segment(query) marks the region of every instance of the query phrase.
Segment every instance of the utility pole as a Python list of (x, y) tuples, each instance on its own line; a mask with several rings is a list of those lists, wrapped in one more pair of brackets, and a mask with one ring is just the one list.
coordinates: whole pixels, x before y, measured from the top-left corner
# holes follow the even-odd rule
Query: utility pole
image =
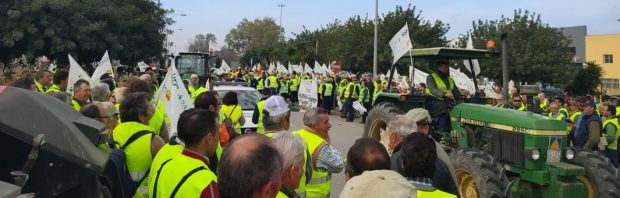
[(374, 40), (373, 59), (373, 79), (376, 78), (377, 74), (377, 52), (378, 28), (378, 0), (375, 0), (375, 9), (374, 28)]
[(285, 5), (283, 4), (279, 4), (276, 6), (280, 7), (280, 21), (279, 26), (282, 27), (282, 11), (284, 6), (285, 8)]

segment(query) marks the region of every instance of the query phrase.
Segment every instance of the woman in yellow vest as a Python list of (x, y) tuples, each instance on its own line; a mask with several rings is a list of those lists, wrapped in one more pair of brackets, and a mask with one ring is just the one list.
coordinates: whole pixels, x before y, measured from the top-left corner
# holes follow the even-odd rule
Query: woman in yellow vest
[(224, 123), (228, 119), (231, 123), (233, 128), (236, 135), (241, 135), (241, 126), (245, 124), (245, 119), (242, 112), (242, 107), (238, 103), (238, 96), (236, 92), (230, 91), (224, 95), (223, 100), (222, 99), (223, 104), (221, 107), (220, 112), (224, 117)]
[(212, 163), (204, 156), (212, 156), (215, 154), (219, 140), (219, 129), (218, 114), (214, 112), (202, 109), (197, 109), (191, 111), (187, 117), (179, 120), (178, 137), (185, 143), (185, 147), (182, 152), (174, 157), (163, 162), (154, 172), (153, 177), (149, 177), (149, 197), (205, 197), (214, 198), (219, 196), (217, 188), (217, 178), (213, 171), (209, 169), (209, 163)]
[(117, 126), (112, 133), (112, 137), (115, 143), (119, 145), (124, 145), (131, 136), (142, 131), (148, 131), (152, 133), (140, 137), (130, 145), (125, 148), (127, 168), (134, 182), (139, 183), (139, 187), (133, 197), (146, 197), (147, 193), (147, 185), (148, 181), (147, 174), (150, 168), (152, 160), (164, 143), (161, 137), (153, 133), (154, 129), (147, 125), (155, 110), (150, 101), (150, 95), (146, 93), (132, 93), (127, 95), (120, 105), (120, 114), (122, 123)]

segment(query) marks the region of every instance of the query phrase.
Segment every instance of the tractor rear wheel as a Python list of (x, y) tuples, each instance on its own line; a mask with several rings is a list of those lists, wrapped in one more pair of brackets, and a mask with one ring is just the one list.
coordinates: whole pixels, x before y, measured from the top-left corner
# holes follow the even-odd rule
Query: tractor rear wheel
[(394, 117), (398, 115), (404, 114), (402, 110), (401, 110), (394, 104), (390, 102), (381, 102), (373, 107), (369, 114), (368, 114), (366, 122), (364, 126), (364, 137), (369, 137), (376, 140), (381, 142), (381, 131), (386, 129), (389, 121)]
[(454, 167), (457, 183), (459, 193), (461, 197), (472, 198), (508, 197), (511, 197), (505, 193), (508, 193), (509, 181), (503, 168), (489, 155), (479, 150), (470, 148), (465, 148), (461, 149), (457, 149), (449, 155)]
[(574, 159), (569, 161), (573, 164), (586, 168), (586, 176), (581, 176), (577, 178), (586, 186), (588, 198), (607, 197), (613, 197), (620, 198), (620, 184), (616, 172), (617, 171), (607, 159), (599, 153), (583, 149), (576, 149)]

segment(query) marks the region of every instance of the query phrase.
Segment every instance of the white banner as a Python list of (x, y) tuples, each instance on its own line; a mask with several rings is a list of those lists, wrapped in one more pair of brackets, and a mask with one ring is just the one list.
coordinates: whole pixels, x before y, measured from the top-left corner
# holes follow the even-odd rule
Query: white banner
[(221, 65), (219, 69), (221, 69), (222, 72), (227, 73), (230, 71), (231, 71), (231, 69), (229, 65), (223, 60), (222, 61)]
[(317, 81), (315, 80), (302, 80), (299, 87), (298, 97), (299, 99), (299, 105), (302, 109), (307, 110), (313, 107), (317, 107), (318, 105), (318, 100)]
[(160, 104), (164, 106), (166, 113), (170, 120), (170, 131), (171, 136), (176, 135), (177, 131), (177, 123), (180, 115), (183, 111), (194, 107), (189, 94), (187, 90), (182, 81), (181, 77), (176, 69), (173, 60), (171, 68), (169, 67), (168, 71), (163, 81), (155, 98), (156, 104)]
[(406, 23), (405, 26), (398, 32), (395, 35), (390, 41), (389, 43), (390, 47), (392, 50), (393, 60), (393, 64), (397, 62), (402, 56), (411, 50), (412, 46), (409, 35), (408, 25)]
[(473, 81), (464, 73), (459, 70), (451, 68), (450, 69), (450, 75), (453, 80), (454, 80), (455, 84), (459, 89), (463, 89), (468, 91), (471, 95), (475, 93), (475, 88), (474, 81)]
[(107, 73), (114, 77), (114, 74), (112, 66), (108, 53), (107, 49), (97, 67), (93, 73), (92, 77), (92, 81), (97, 84), (100, 80), (101, 76)]
[[(480, 73), (480, 68), (479, 63), (477, 59), (472, 59), (473, 69), (474, 70), (476, 75), (479, 75)], [(471, 35), (468, 35), (468, 39), (466, 47), (468, 49), (474, 49), (473, 44), (472, 38)], [(470, 68), (470, 63), (468, 59), (465, 59), (464, 62), (465, 67), (468, 71), (472, 72)]]
[(91, 78), (81, 67), (73, 58), (69, 53), (68, 55), (70, 66), (68, 80), (68, 82), (66, 92), (72, 95), (74, 94), (74, 85), (79, 79), (83, 79), (88, 81), (92, 87), (93, 83), (91, 79)]

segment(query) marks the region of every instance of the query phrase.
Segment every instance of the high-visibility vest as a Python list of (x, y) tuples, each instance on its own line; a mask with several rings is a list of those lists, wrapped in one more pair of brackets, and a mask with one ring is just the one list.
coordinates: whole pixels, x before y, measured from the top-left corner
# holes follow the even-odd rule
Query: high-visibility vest
[[(146, 135), (137, 139), (130, 145), (124, 149), (126, 157), (127, 168), (134, 182), (139, 182), (143, 177), (147, 177), (146, 173), (150, 168), (153, 157), (151, 154), (151, 141), (153, 137), (150, 135)], [(149, 126), (136, 122), (123, 122), (114, 129), (112, 135), (114, 141), (123, 146), (127, 140), (134, 134), (140, 131), (154, 131), (154, 129)], [(141, 182), (134, 197), (140, 197), (143, 195), (148, 193), (148, 177)]]
[(47, 89), (45, 93), (48, 94), (62, 92), (62, 91), (58, 85), (55, 84), (53, 85)]
[(258, 121), (257, 126), (257, 133), (262, 134), (266, 133), (265, 132), (265, 131), (263, 123), (263, 109), (266, 99), (264, 100), (262, 100), (257, 103), (257, 106), (259, 113)]
[(153, 115), (149, 121), (149, 126), (154, 129), (154, 132), (158, 135), (159, 135), (161, 131), (160, 130), (165, 120), (165, 111), (163, 103), (160, 101), (159, 101), (154, 113), (153, 114)]
[(347, 99), (351, 96), (351, 98), (356, 99), (358, 98), (358, 94), (355, 89), (357, 88), (357, 85), (355, 83), (351, 82), (346, 86), (344, 93), (344, 98)]
[(384, 83), (380, 82), (374, 81), (373, 84), (373, 88), (374, 92), (373, 95), (377, 95), (381, 92), (382, 92), (384, 87), (383, 86), (382, 84)]
[(299, 82), (300, 84), (300, 79), (298, 77), (294, 77), (291, 79), (290, 90), (293, 92), (298, 90)]
[(74, 99), (71, 100), (73, 106), (76, 111), (80, 112), (81, 108), (80, 104)]
[[(149, 170), (159, 170), (163, 163), (173, 158), (182, 153), (182, 152), (184, 148), (183, 146), (179, 144), (175, 144), (173, 145), (169, 143), (167, 143), (160, 149), (154, 158), (151, 164), (151, 169)], [(148, 186), (148, 193), (143, 195), (144, 197), (148, 197), (148, 194), (152, 195), (154, 191), (153, 190), (153, 186), (151, 180), (152, 180), (156, 177), (157, 171), (149, 171), (149, 173), (148, 178), (149, 178), (147, 186)]]
[(620, 136), (620, 126), (617, 117), (613, 117), (603, 122), (603, 126), (602, 131), (605, 132), (606, 132), (606, 127), (608, 124), (612, 124), (616, 127), (616, 131), (615, 136), (610, 144), (608, 144), (607, 149), (612, 150), (617, 150), (618, 139)]
[(620, 116), (620, 106), (616, 107), (616, 115), (614, 116)]
[(277, 88), (278, 87), (277, 78), (276, 76), (272, 75), (268, 77), (269, 81), (269, 87), (273, 89), (273, 88)]
[[(437, 73), (434, 72), (430, 75), (432, 76), (434, 81), (437, 86), (437, 88), (441, 90), (444, 93), (453, 92), (451, 91), (455, 88), (455, 84), (453, 80), (450, 76), (447, 77), (449, 82), (449, 87), (445, 85), (445, 84), (442, 79), (441, 79)], [(442, 99), (441, 96), (434, 96), (431, 92), (429, 88), (426, 88), (425, 90), (425, 94), (428, 96), (432, 96), (438, 98), (438, 99)]]
[(522, 102), (520, 106), (517, 110), (520, 111), (526, 111), (526, 105)]
[(563, 107), (558, 110), (566, 116), (570, 115), (569, 114), (567, 109)]
[(344, 88), (345, 90), (347, 83), (348, 85), (348, 81), (346, 79), (342, 79), (339, 84), (338, 87), (338, 94), (342, 96), (343, 94), (344, 96)]
[(333, 84), (331, 83), (325, 83), (324, 85), (323, 96), (328, 96), (326, 97), (332, 96), (333, 92)]
[(237, 134), (241, 134), (241, 126), (239, 122), (239, 121), (243, 115), (242, 112), (242, 107), (239, 105), (221, 105), (220, 113), (226, 117), (230, 118), (231, 122), (235, 125), (232, 126)]
[(551, 118), (553, 118), (560, 121), (565, 118), (563, 114), (558, 112), (557, 115), (552, 115), (554, 114), (550, 112), (549, 114), (548, 112), (548, 117)]
[(369, 102), (370, 96), (368, 87), (364, 86), (363, 85), (360, 91), (359, 98), (360, 102), (364, 102), (365, 103)]
[(547, 99), (543, 101), (542, 100), (539, 106), (544, 112), (547, 112), (548, 110), (548, 99)]
[[(307, 183), (305, 187), (306, 197), (329, 197), (330, 193), (331, 183), (331, 173), (325, 171), (319, 170), (315, 167), (313, 167), (312, 176), (308, 183)], [(318, 156), (319, 146), (327, 143), (324, 139), (317, 135), (313, 133), (302, 128), (292, 133), (299, 135), (306, 143), (310, 156), (308, 159), (313, 161), (317, 159), (311, 159), (311, 156)], [(306, 181), (305, 174), (302, 174), (302, 178), (301, 181)]]
[(318, 91), (319, 96), (322, 96), (323, 94), (324, 84), (326, 83), (323, 82), (319, 84)]
[(206, 92), (206, 89), (204, 87), (200, 86), (197, 88), (196, 88), (192, 86), (188, 86), (188, 90), (190, 93), (191, 99), (192, 97), (192, 102), (194, 102), (197, 96), (204, 92)]
[(280, 86), (279, 93), (282, 94), (288, 94), (289, 92), (289, 81), (285, 80), (281, 80), (283, 81), (280, 81)]
[(436, 189), (433, 191), (426, 191), (420, 190), (418, 189), (416, 193), (418, 198), (455, 198), (458, 196)]
[(37, 91), (41, 93), (46, 93), (46, 92), (44, 88), (40, 83), (35, 80), (36, 81), (34, 81), (37, 88)]
[(259, 77), (258, 79), (257, 77), (257, 83), (258, 81), (256, 89), (259, 91), (263, 90), (265, 88), (264, 83), (264, 79)]
[[(217, 185), (217, 176), (208, 168), (208, 159), (201, 155), (191, 152), (186, 149), (179, 155), (163, 163), (155, 172), (155, 178), (150, 178), (149, 192), (153, 192), (148, 197), (201, 197), (201, 195), (206, 188), (213, 183)], [(214, 196), (218, 195), (217, 190), (211, 185), (213, 192), (206, 192)]]

